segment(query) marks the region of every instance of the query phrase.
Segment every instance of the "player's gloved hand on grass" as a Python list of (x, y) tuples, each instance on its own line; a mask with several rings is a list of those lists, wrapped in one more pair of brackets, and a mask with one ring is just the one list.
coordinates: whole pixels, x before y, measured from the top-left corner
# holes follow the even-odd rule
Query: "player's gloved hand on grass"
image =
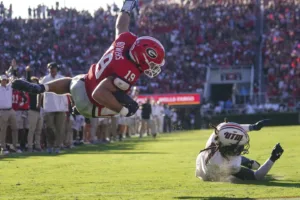
[(256, 130), (257, 131), (262, 129), (260, 128), (262, 128), (271, 120), (269, 119), (263, 119), (265, 120), (261, 120), (256, 123), (251, 125), (250, 128), (250, 130)]
[(279, 142), (278, 144), (276, 144), (272, 151), (271, 155), (270, 160), (274, 162), (280, 158), (284, 151)]
[(135, 114), (139, 108), (139, 106), (137, 102), (134, 101), (129, 104), (125, 105), (125, 106), (128, 110), (128, 115), (127, 113), (126, 117), (129, 117)]

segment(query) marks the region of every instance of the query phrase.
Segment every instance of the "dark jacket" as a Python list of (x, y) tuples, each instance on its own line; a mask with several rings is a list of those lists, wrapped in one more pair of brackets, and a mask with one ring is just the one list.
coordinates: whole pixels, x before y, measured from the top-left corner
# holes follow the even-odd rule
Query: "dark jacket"
[[(37, 108), (37, 100), (38, 102), (37, 98), (37, 94), (33, 94), (29, 93), (30, 104), (29, 109), (32, 110), (39, 111), (41, 110)], [(26, 71), (26, 80), (29, 82), (31, 82), (31, 73), (30, 71)]]
[(150, 119), (150, 117), (152, 113), (152, 109), (151, 104), (147, 103), (146, 103), (142, 105), (142, 111), (141, 113), (142, 119), (146, 119), (146, 120)]

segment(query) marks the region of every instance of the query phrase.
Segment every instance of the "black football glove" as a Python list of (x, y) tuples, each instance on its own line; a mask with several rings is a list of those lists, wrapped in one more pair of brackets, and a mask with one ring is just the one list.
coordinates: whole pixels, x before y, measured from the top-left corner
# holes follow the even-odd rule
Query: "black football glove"
[(261, 120), (254, 124), (250, 125), (250, 130), (256, 130), (257, 131), (262, 129), (260, 128), (262, 128), (271, 120), (269, 119), (263, 119), (265, 120)]
[(132, 103), (133, 102), (135, 101), (128, 95), (123, 91), (119, 90), (115, 92), (113, 92), (113, 94), (114, 96), (119, 103), (125, 106)]
[(121, 9), (122, 12), (125, 12), (129, 14), (129, 16), (135, 7), (137, 12), (139, 11), (138, 4), (138, 0), (124, 0), (123, 5)]
[(280, 158), (284, 151), (279, 142), (278, 144), (276, 144), (272, 151), (271, 155), (270, 160), (274, 162)]
[(129, 111), (127, 115), (125, 116), (128, 117), (129, 117), (135, 114), (139, 108), (139, 106), (137, 102), (134, 101), (129, 104), (125, 105), (125, 106), (128, 110)]

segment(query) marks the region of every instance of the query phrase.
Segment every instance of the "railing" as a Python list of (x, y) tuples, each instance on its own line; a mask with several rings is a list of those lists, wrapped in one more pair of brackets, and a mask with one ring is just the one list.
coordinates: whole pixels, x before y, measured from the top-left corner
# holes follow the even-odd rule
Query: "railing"
[(269, 95), (265, 92), (261, 93), (253, 93), (252, 97), (252, 99), (250, 94), (242, 95), (238, 94), (234, 95), (232, 95), (232, 99), (234, 103), (234, 104), (241, 105), (248, 103), (256, 104), (275, 103), (279, 103), (294, 104), (296, 105), (299, 101), (300, 103), (300, 96), (296, 96), (288, 95), (290, 96), (270, 95), (272, 96)]
[[(228, 110), (226, 107), (226, 102), (218, 103), (214, 105), (209, 106), (204, 104), (201, 108), (201, 112), (202, 116), (205, 115), (218, 115), (243, 114), (266, 113), (290, 112), (300, 112), (300, 96), (289, 96), (282, 98), (282, 96), (268, 96), (267, 93), (262, 93), (258, 94), (254, 94), (251, 100), (250, 95), (232, 95), (232, 105)], [(260, 102), (260, 98), (261, 99), (265, 98), (264, 102)]]

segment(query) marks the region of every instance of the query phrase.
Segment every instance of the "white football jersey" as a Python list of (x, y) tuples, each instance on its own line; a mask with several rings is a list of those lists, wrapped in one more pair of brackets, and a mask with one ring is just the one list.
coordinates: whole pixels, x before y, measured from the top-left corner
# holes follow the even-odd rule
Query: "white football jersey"
[[(200, 178), (205, 181), (228, 181), (232, 180), (233, 177), (231, 175), (236, 173), (240, 171), (241, 165), (241, 156), (233, 156), (223, 157), (219, 151), (216, 151), (214, 154), (211, 150), (207, 150), (202, 152), (197, 156), (196, 163), (196, 177)], [(209, 147), (216, 142), (214, 133), (212, 133), (207, 142), (205, 148)], [(241, 125), (248, 133), (249, 130), (249, 125)]]

